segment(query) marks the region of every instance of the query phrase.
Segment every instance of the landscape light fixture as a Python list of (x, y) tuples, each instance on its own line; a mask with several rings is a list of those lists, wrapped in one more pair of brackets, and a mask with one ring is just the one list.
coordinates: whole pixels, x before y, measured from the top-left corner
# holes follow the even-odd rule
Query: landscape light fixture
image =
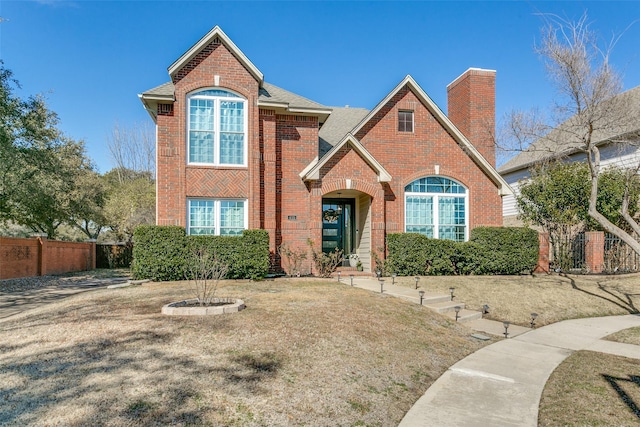
[(489, 305), (485, 304), (482, 307), (482, 314), (488, 314), (489, 312), (489, 307), (490, 309)]
[(504, 334), (506, 339), (509, 335), (508, 333), (508, 329), (510, 325), (510, 322), (508, 321), (504, 321), (503, 324), (505, 330)]
[(350, 279), (350, 285), (353, 286), (353, 283), (354, 275), (352, 274), (349, 275)]
[(341, 272), (339, 271), (337, 272), (338, 276), (338, 281), (341, 282)]
[(383, 293), (384, 279), (380, 279), (379, 277), (380, 289), (380, 293)]
[(423, 301), (425, 293), (424, 289), (419, 291), (420, 301), (420, 305), (423, 305)]
[(417, 290), (418, 288), (418, 283), (420, 279), (419, 275), (414, 277), (415, 281), (415, 286)]
[(531, 320), (530, 324), (532, 329), (535, 328), (535, 322), (538, 316), (538, 313), (532, 312), (531, 315)]
[(380, 269), (377, 269), (376, 272), (377, 277), (378, 277), (380, 280), (381, 276), (382, 273)]
[(397, 276), (396, 272), (395, 274), (394, 272), (392, 275), (392, 285), (395, 285), (395, 280)]
[(461, 310), (461, 306), (456, 306), (454, 307), (455, 313), (455, 318), (456, 322), (457, 322), (459, 318), (459, 314)]
[(455, 288), (454, 287), (450, 287), (449, 289), (450, 293), (450, 300), (453, 301), (455, 296), (454, 295)]

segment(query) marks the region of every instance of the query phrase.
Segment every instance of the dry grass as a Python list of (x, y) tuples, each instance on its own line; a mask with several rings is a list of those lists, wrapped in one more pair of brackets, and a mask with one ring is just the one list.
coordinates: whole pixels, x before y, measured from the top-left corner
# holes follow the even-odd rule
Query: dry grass
[[(163, 317), (159, 312), (161, 305), (190, 296), (186, 283), (154, 283), (139, 287), (85, 293), (9, 318), (0, 323), (0, 418), (7, 425), (207, 425), (254, 426), (260, 425), (375, 426), (396, 425), (410, 407), (449, 366), (483, 345), (469, 338), (469, 330), (418, 305), (325, 280), (291, 279), (259, 282), (229, 281), (221, 283), (218, 296), (242, 297), (249, 307), (239, 314), (211, 317)], [(640, 305), (640, 275), (615, 277), (556, 276), (528, 277), (421, 277), (420, 286), (429, 293), (448, 293), (448, 287), (454, 286), (456, 298), (475, 310), (489, 303), (492, 318), (527, 325), (530, 311), (540, 312), (539, 325), (570, 318), (635, 313)], [(597, 372), (573, 389), (579, 397), (605, 380), (608, 399), (621, 400), (601, 374), (624, 380), (639, 375), (636, 361), (615, 361), (623, 370), (595, 363), (566, 365), (557, 375), (560, 385), (579, 375)], [(589, 412), (576, 411), (559, 422), (546, 425), (589, 425)], [(622, 418), (611, 418), (599, 425), (627, 425), (624, 410), (614, 410)], [(398, 278), (399, 285), (414, 287), (414, 278)], [(631, 331), (620, 340), (638, 339), (640, 331)], [(566, 413), (552, 402), (543, 409)], [(571, 406), (576, 397), (558, 405)], [(609, 356), (597, 355), (596, 359), (610, 361)], [(633, 383), (620, 380), (626, 388)], [(25, 282), (26, 290), (35, 284)]]
[[(620, 276), (563, 276), (559, 275), (525, 276), (439, 276), (421, 277), (419, 283), (422, 289), (429, 293), (449, 294), (449, 287), (455, 287), (455, 300), (465, 302), (468, 308), (479, 311), (485, 303), (491, 307), (487, 318), (495, 320), (509, 320), (516, 325), (529, 326), (531, 312), (535, 312), (540, 314), (536, 324), (541, 326), (567, 319), (636, 313), (640, 311), (640, 274)], [(409, 287), (415, 287), (415, 279), (408, 277), (396, 278), (396, 284)]]
[(468, 329), (415, 304), (330, 282), (310, 279), (256, 282), (222, 282), (217, 296), (241, 297), (249, 307), (238, 314), (208, 317), (167, 317), (158, 313), (163, 304), (183, 298), (187, 291), (182, 283), (165, 283), (87, 293), (26, 312), (0, 324), (0, 419), (7, 425), (123, 426), (128, 425), (222, 425), (239, 426), (272, 425), (354, 426), (359, 425), (395, 426), (411, 406), (450, 365), (483, 345), (470, 338)]
[(607, 340), (615, 341), (629, 344), (640, 345), (640, 327), (637, 327), (623, 330), (606, 337)]
[(628, 427), (640, 425), (640, 360), (586, 351), (582, 351), (574, 354), (568, 358), (554, 371), (546, 385), (541, 400), (538, 425), (542, 427), (551, 426), (604, 426)]

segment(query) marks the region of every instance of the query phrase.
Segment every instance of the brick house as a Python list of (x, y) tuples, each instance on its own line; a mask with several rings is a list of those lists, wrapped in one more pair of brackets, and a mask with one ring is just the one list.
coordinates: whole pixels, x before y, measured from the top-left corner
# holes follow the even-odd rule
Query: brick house
[(261, 72), (218, 26), (214, 28), (168, 68), (171, 81), (138, 95), (157, 125), (157, 225), (183, 225), (189, 234), (238, 234), (248, 227), (268, 230), (276, 269), (278, 265), (277, 248), (282, 244), (299, 248), (306, 247), (308, 238), (325, 251), (341, 248), (345, 254), (358, 254), (365, 271), (372, 271), (371, 251), (384, 255), (386, 233), (419, 232), (435, 238), (466, 240), (474, 226), (502, 226), (501, 198), (511, 190), (495, 169), (495, 152), (487, 129), (494, 127), (495, 70), (469, 69), (448, 86), (449, 118), (434, 103), (410, 75), (406, 77), (371, 110), (327, 107), (265, 82)]

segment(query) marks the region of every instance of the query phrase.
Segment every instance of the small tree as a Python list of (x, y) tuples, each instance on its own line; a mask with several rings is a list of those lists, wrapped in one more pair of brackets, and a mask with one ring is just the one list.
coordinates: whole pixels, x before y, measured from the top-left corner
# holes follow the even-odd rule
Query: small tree
[(219, 259), (216, 254), (205, 247), (194, 248), (187, 262), (186, 277), (190, 284), (192, 291), (200, 306), (206, 306), (211, 305), (216, 293), (219, 281), (225, 277), (229, 267)]

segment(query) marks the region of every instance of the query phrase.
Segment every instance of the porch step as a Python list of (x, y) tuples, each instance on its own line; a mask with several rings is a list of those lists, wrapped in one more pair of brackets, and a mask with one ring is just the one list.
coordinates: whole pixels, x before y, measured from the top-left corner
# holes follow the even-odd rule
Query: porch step
[(352, 275), (355, 277), (373, 277), (373, 274), (370, 272), (358, 271), (356, 267), (338, 267), (331, 275), (331, 277), (338, 278), (338, 273), (340, 273), (341, 280), (349, 280), (349, 276)]

